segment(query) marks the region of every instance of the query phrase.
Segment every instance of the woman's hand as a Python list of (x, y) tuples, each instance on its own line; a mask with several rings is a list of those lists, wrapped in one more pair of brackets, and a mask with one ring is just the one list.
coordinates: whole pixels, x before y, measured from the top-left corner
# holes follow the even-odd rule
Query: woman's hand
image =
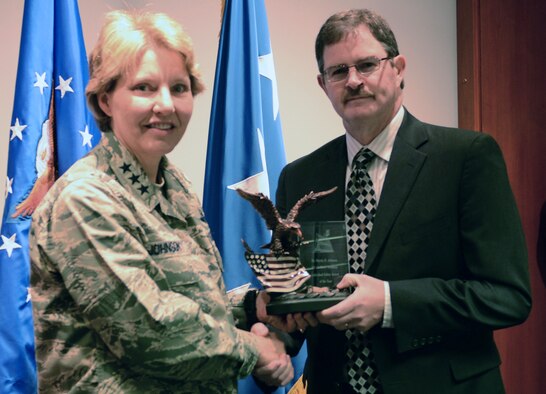
[[(268, 315), (266, 309), (267, 304), (270, 302), (270, 296), (265, 292), (259, 292), (256, 301), (257, 317), (260, 321), (268, 324), (283, 331), (290, 333), (297, 330), (303, 332), (310, 326), (314, 327), (318, 325), (319, 321), (316, 317), (314, 313), (300, 313), (281, 315)], [(325, 288), (318, 288), (314, 287), (312, 290), (318, 292), (328, 290)]]
[(275, 334), (271, 333), (265, 325), (261, 323), (257, 323), (252, 326), (250, 333), (255, 334), (259, 354), (259, 358), (253, 373), (256, 378), (270, 386), (283, 386), (289, 383), (294, 378), (294, 372), (290, 357), (286, 353), (283, 342), (278, 339)]

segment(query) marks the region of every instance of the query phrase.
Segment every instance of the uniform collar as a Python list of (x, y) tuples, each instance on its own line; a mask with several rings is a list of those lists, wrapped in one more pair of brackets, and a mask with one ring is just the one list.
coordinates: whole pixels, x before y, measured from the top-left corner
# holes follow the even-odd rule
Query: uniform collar
[[(106, 132), (100, 142), (109, 155), (109, 164), (116, 177), (124, 188), (131, 191), (133, 195), (143, 200), (151, 211), (159, 204), (158, 195), (161, 195), (160, 185), (151, 182), (148, 176), (140, 163), (130, 151), (119, 142), (113, 132)], [(160, 162), (159, 174), (163, 174), (163, 169), (167, 164), (167, 160), (164, 156)]]

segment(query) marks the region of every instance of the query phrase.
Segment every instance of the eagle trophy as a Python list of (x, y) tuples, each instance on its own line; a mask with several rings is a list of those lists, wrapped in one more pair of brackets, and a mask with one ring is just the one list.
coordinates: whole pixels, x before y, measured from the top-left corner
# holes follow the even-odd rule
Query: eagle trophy
[[(258, 213), (265, 219), (267, 227), (272, 231), (272, 237), (270, 242), (262, 246), (262, 248), (268, 248), (274, 256), (279, 256), (283, 254), (297, 255), (303, 237), (300, 224), (295, 221), (299, 213), (304, 207), (321, 199), (333, 193), (338, 188), (335, 187), (328, 190), (320, 192), (314, 192), (312, 191), (297, 201), (288, 214), (286, 218), (282, 218), (272, 201), (265, 195), (261, 193), (250, 193), (240, 189), (236, 189), (239, 195), (251, 203)], [(245, 248), (249, 249), (244, 241)]]

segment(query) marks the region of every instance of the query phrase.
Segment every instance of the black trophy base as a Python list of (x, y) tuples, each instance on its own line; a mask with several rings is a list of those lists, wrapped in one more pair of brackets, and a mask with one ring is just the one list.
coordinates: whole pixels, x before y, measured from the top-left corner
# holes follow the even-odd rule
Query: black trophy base
[(272, 296), (270, 301), (266, 308), (268, 315), (278, 315), (309, 312), (314, 312), (326, 309), (338, 303), (346, 298), (350, 293), (346, 291), (341, 291), (336, 289), (323, 292), (295, 293), (289, 293)]

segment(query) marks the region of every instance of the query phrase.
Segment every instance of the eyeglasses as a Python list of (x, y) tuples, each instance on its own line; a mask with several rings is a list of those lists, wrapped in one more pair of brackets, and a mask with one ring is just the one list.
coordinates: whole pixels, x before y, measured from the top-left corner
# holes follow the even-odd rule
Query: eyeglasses
[(326, 80), (330, 82), (339, 82), (347, 79), (349, 73), (350, 67), (355, 67), (359, 74), (363, 76), (368, 76), (377, 71), (380, 65), (381, 61), (388, 60), (392, 59), (392, 57), (376, 58), (378, 57), (370, 57), (351, 65), (341, 64), (330, 67), (324, 70), (323, 74)]

